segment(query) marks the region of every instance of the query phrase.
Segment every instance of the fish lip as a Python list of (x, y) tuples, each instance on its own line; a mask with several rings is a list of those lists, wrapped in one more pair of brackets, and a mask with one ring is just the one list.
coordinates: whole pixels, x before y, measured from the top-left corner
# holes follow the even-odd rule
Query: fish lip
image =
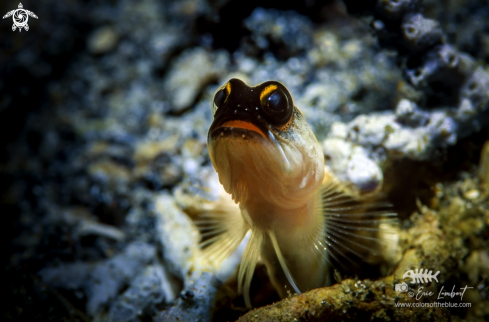
[[(271, 137), (272, 133), (269, 128), (264, 121), (259, 119), (255, 116), (249, 113), (241, 113), (227, 113), (216, 116), (209, 130), (209, 137), (215, 138), (217, 135), (221, 135), (224, 129), (232, 129), (232, 133), (231, 131), (230, 134), (236, 134), (241, 135), (254, 133), (251, 135), (266, 139), (269, 141), (274, 141)], [(254, 126), (258, 128), (262, 133), (251, 129), (239, 128), (241, 127), (226, 126), (225, 124), (231, 121), (239, 121), (249, 123)]]
[(251, 142), (271, 142), (268, 138), (263, 136), (262, 134), (253, 130), (246, 129), (237, 127), (232, 127), (222, 126), (217, 128), (213, 131), (209, 133), (208, 138), (209, 144), (212, 140), (216, 142), (223, 139), (230, 139), (232, 138), (245, 141), (250, 139), (254, 141)]

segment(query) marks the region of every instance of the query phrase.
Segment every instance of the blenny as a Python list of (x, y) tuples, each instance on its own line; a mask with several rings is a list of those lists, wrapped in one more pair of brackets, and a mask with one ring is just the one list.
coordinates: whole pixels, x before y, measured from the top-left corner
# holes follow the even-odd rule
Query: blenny
[(301, 292), (326, 285), (328, 262), (353, 262), (351, 255), (362, 258), (375, 251), (375, 246), (378, 242), (379, 225), (396, 216), (385, 209), (387, 204), (362, 197), (337, 180), (325, 164), (325, 158), (321, 146), (308, 125), (304, 116), (294, 104), (292, 96), (284, 85), (276, 81), (268, 81), (251, 88), (239, 79), (232, 79), (216, 91), (213, 103), (214, 120), (208, 132), (208, 147), (211, 160), (223, 187), (239, 207), (222, 207), (206, 214), (199, 224), (203, 230), (205, 239), (202, 245), (207, 256), (218, 264), (235, 250), (249, 230), (250, 237), (241, 259), (238, 275), (238, 288), (243, 292), (246, 305), (251, 308), (249, 288), (257, 262), (261, 260), (266, 267), (272, 283), (281, 297), (287, 296), (288, 291)]

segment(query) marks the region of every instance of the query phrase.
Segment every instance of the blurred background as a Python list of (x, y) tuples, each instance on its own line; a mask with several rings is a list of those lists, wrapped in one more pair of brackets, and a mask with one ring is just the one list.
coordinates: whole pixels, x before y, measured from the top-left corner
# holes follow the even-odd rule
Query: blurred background
[[(407, 227), (418, 202), (436, 209), (433, 201), (445, 183), (471, 179), (480, 165), (482, 146), (489, 138), (489, 2), (481, 0), (402, 0), (356, 1), (352, 0), (256, 1), (220, 0), (114, 0), (24, 1), (22, 7), (38, 15), (28, 19), (29, 30), (12, 31), (13, 17), (0, 20), (0, 202), (4, 242), (2, 319), (8, 321), (60, 320), (65, 321), (147, 321), (168, 319), (159, 312), (181, 309), (188, 288), (201, 270), (191, 264), (198, 237), (189, 219), (205, 202), (215, 200), (216, 177), (206, 150), (207, 131), (212, 121), (211, 103), (214, 92), (231, 77), (239, 77), (251, 86), (272, 79), (286, 84), (325, 150), (326, 159), (339, 177), (365, 191), (382, 187)], [(228, 294), (216, 319), (235, 320), (246, 310)], [(202, 321), (211, 318), (217, 282), (210, 276), (201, 285), (214, 285), (215, 292), (203, 295)], [(473, 235), (480, 239), (463, 247), (486, 250), (489, 221), (480, 215), (482, 229)], [(255, 303), (268, 304), (277, 299), (273, 290), (263, 291)], [(8, 0), (0, 2), (1, 15), (18, 8), (19, 2)], [(486, 291), (488, 271), (482, 269), (473, 281)], [(487, 206), (487, 200), (478, 195), (471, 199)], [(469, 311), (449, 311), (462, 319)], [(263, 271), (255, 284), (268, 280)], [(461, 187), (461, 195), (474, 188)]]

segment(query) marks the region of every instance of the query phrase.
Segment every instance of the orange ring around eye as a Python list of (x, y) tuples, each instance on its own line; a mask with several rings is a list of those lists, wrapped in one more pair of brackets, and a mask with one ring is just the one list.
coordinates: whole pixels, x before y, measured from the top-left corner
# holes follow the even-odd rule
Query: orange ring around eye
[(263, 102), (264, 97), (265, 97), (272, 92), (278, 88), (277, 85), (272, 84), (264, 88), (260, 94), (260, 101)]
[(228, 97), (231, 93), (231, 85), (229, 81), (225, 86), (225, 87), (227, 91), (227, 95)]

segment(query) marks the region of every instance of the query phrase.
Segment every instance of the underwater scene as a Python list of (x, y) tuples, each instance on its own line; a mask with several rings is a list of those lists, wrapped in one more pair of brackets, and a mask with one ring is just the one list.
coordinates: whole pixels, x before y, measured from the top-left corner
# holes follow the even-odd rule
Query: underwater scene
[(126, 0), (14, 1), (1, 1), (0, 62), (0, 210), (4, 243), (1, 321), (115, 321), (119, 322), (252, 321), (489, 321), (489, 1), (483, 0), (301, 0), (289, 2), (274, 0)]

